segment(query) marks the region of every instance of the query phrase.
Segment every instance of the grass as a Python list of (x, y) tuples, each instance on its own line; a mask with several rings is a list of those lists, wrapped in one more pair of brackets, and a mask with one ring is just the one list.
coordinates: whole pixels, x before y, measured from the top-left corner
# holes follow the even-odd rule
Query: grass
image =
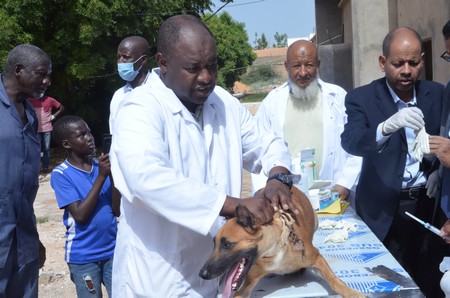
[(249, 94), (244, 96), (244, 97), (239, 101), (244, 103), (257, 102), (261, 102), (267, 95), (267, 93), (257, 93), (253, 94)]
[(40, 224), (45, 223), (50, 221), (50, 218), (47, 216), (43, 216), (45, 217), (38, 217), (36, 220), (37, 223)]

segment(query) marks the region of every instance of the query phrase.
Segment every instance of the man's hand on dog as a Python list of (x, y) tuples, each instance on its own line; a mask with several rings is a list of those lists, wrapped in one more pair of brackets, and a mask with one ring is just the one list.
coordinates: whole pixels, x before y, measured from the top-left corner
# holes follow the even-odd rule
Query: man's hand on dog
[(244, 205), (251, 212), (254, 217), (256, 222), (260, 224), (266, 223), (272, 220), (275, 211), (273, 207), (270, 205), (270, 201), (258, 197), (242, 198), (242, 199), (230, 197), (228, 195), (222, 208), (221, 215), (229, 217), (234, 217), (236, 208), (239, 205)]
[[(272, 180), (268, 181), (265, 188), (256, 192), (255, 197), (246, 198), (240, 199), (227, 196), (220, 214), (227, 217), (233, 217), (237, 206), (240, 205), (244, 205), (252, 214), (257, 222), (261, 224), (264, 224), (272, 220), (274, 213), (278, 211), (280, 207), (287, 212), (289, 210), (296, 214), (300, 213), (292, 201), (290, 188), (283, 183), (273, 178)], [(278, 172), (289, 173), (285, 167), (274, 167), (270, 174), (272, 175)]]
[(267, 182), (266, 187), (258, 192), (257, 193), (257, 197), (269, 201), (274, 211), (278, 211), (280, 206), (286, 211), (290, 210), (296, 214), (299, 214), (299, 212), (294, 204), (291, 199), (291, 191), (289, 187), (279, 181), (274, 179)]
[[(276, 179), (271, 179), (266, 183), (266, 187), (262, 190), (258, 191), (256, 194), (257, 197), (262, 197), (270, 202), (274, 210), (278, 212), (280, 205), (283, 210), (288, 211), (294, 212), (296, 214), (300, 214), (296, 207), (291, 198), (291, 191), (289, 187)], [(275, 166), (270, 170), (269, 177), (270, 177), (277, 173), (284, 173), (291, 174), (286, 168), (279, 166)]]

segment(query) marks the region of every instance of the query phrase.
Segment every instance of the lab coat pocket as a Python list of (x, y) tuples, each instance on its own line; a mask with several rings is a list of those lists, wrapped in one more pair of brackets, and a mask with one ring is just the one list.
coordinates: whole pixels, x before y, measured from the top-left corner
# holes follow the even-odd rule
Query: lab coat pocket
[(154, 252), (140, 249), (129, 244), (129, 249), (127, 249), (128, 256), (123, 259), (127, 261), (125, 265), (127, 274), (126, 283), (133, 291), (135, 295), (142, 295), (146, 297), (177, 297), (180, 293), (179, 283), (184, 279), (178, 271), (173, 268), (172, 264), (176, 264), (179, 263), (179, 256), (174, 254), (168, 255), (162, 252)]

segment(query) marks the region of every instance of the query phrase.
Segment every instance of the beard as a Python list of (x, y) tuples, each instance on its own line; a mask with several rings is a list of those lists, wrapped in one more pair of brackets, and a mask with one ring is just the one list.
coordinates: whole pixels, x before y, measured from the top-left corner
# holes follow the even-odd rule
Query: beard
[(300, 100), (309, 100), (316, 99), (318, 93), (320, 89), (318, 82), (318, 74), (314, 79), (307, 87), (303, 89), (301, 88), (289, 79), (290, 92), (292, 96), (293, 97)]

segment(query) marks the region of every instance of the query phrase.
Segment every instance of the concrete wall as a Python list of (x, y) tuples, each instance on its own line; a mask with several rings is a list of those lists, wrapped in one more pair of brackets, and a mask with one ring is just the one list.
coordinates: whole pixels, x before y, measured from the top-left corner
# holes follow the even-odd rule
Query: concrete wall
[(450, 19), (450, 0), (429, 0), (425, 1), (421, 0), (397, 0), (398, 13), (397, 16), (399, 26), (408, 26), (414, 28), (422, 37), (422, 39), (431, 41), (431, 53), (426, 53), (432, 56), (431, 63), (431, 67), (433, 74), (433, 80), (442, 83), (446, 83), (450, 78), (450, 64), (439, 57), (445, 50), (444, 40), (442, 34), (442, 28), (446, 22)]
[[(391, 30), (399, 26), (408, 26), (417, 30), (425, 42), (430, 45), (426, 53), (429, 59), (426, 66), (433, 80), (438, 82), (445, 83), (450, 79), (450, 66), (439, 57), (445, 49), (441, 31), (442, 27), (450, 18), (450, 0), (342, 0), (336, 5), (336, 1), (316, 0), (316, 10), (324, 10), (316, 13), (316, 28), (329, 26), (330, 22), (325, 16), (330, 13), (332, 21), (336, 19), (335, 13), (339, 12), (342, 16), (343, 42), (351, 45), (353, 66), (351, 71), (353, 75), (353, 87), (364, 85), (384, 75), (379, 69), (378, 58), (382, 51), (381, 46), (385, 35)], [(318, 38), (322, 38), (318, 32)], [(347, 72), (344, 67), (342, 71)]]
[(379, 70), (378, 58), (381, 52), (381, 45), (385, 36), (390, 29), (388, 16), (389, 8), (389, 0), (359, 0), (357, 1), (351, 1), (351, 13), (352, 33), (353, 39), (352, 43), (353, 63), (353, 83), (355, 87), (370, 83), (371, 81), (385, 75)]
[(351, 14), (351, 1), (347, 0), (343, 0), (339, 2), (338, 8), (341, 12), (342, 18), (344, 31), (344, 43), (350, 43), (351, 45), (353, 38), (353, 31), (352, 24), (351, 19), (352, 21)]
[(347, 29), (344, 25), (343, 20), (343, 16), (338, 8), (340, 0), (315, 0), (316, 30), (317, 43), (319, 51), (319, 59), (321, 60), (320, 71), (320, 75), (323, 80), (327, 82), (337, 84), (347, 90), (351, 90), (353, 86), (352, 79), (352, 64), (351, 47), (349, 43), (344, 44), (344, 39), (347, 38)]
[(348, 44), (328, 45), (322, 45), (318, 47), (319, 51), (319, 58), (321, 62), (319, 70), (321, 78), (326, 82), (332, 83), (340, 86), (349, 92), (353, 88), (352, 75), (351, 71), (352, 65), (352, 60), (351, 45), (347, 43)]
[(316, 31), (317, 43), (318, 45), (327, 44), (339, 44), (343, 42), (342, 20), (342, 16), (336, 8), (340, 0), (315, 0), (315, 17), (319, 22), (316, 21)]

